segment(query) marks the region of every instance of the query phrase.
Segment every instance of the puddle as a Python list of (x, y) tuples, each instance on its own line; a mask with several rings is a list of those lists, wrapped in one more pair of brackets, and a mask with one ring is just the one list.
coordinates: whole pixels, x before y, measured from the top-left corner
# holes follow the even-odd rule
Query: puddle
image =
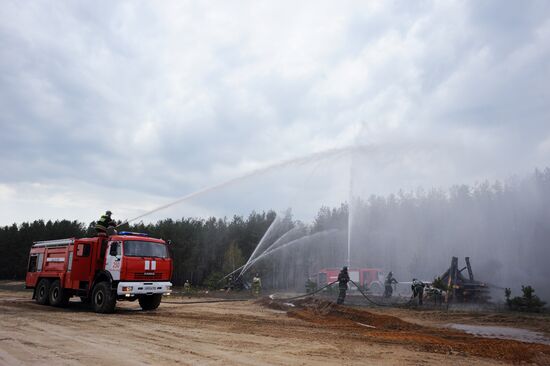
[(547, 338), (541, 333), (529, 330), (518, 328), (494, 326), (486, 326), (462, 324), (451, 323), (446, 326), (455, 329), (460, 330), (473, 335), (490, 338), (508, 339), (531, 343), (537, 343), (550, 345), (550, 339)]

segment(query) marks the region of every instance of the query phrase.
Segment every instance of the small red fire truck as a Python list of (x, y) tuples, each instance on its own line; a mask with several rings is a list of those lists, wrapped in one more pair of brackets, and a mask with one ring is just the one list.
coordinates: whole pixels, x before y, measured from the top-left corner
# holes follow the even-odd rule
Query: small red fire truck
[(171, 277), (173, 269), (172, 261), (165, 241), (149, 237), (141, 233), (121, 232), (108, 237), (74, 238), (35, 242), (30, 251), (26, 281), (26, 288), (34, 289), (33, 298), (40, 304), (48, 304), (60, 307), (66, 306), (72, 296), (79, 296), (83, 302), (91, 303), (95, 312), (102, 313), (114, 312), (117, 300), (139, 301), (142, 310), (152, 310), (158, 307), (164, 294), (169, 295), (172, 289)]
[[(351, 280), (366, 289), (372, 294), (381, 295), (384, 289), (384, 274), (381, 269), (375, 268), (349, 268), (348, 273)], [(321, 287), (337, 280), (341, 268), (327, 268), (319, 271), (317, 281), (319, 286)], [(356, 289), (355, 286), (350, 283), (349, 285), (350, 289)]]

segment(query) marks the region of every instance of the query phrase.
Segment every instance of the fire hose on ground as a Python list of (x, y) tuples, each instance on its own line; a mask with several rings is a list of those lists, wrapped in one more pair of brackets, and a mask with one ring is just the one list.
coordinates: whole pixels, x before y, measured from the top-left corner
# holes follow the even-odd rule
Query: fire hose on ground
[(400, 307), (407, 307), (411, 304), (412, 299), (407, 302), (408, 303), (400, 304), (395, 303), (391, 304), (383, 303), (379, 303), (373, 300), (366, 295), (358, 284), (357, 284), (352, 280), (349, 281), (354, 284), (363, 296), (369, 302), (374, 305), (381, 306)]
[[(384, 307), (384, 306), (389, 307), (408, 307), (411, 303), (412, 300), (410, 300), (406, 303), (402, 304), (393, 303), (391, 304), (385, 303), (381, 303), (377, 302), (372, 299), (363, 291), (359, 285), (352, 280), (350, 282), (355, 285), (363, 297), (370, 303), (374, 305)], [(293, 297), (289, 298), (279, 298), (281, 299), (271, 298), (273, 299), (287, 301), (303, 298), (315, 295), (315, 294), (320, 292), (338, 282), (338, 280), (336, 280), (315, 291), (306, 294)]]
[[(313, 292), (308, 293), (306, 294), (293, 297), (289, 298), (279, 299), (276, 300), (282, 300), (286, 301), (293, 300), (301, 298), (303, 298), (314, 295), (315, 294), (320, 292), (338, 282), (337, 280), (336, 280)], [(270, 299), (272, 295), (273, 296), (272, 294), (270, 297)], [(271, 298), (274, 299), (276, 298)]]
[[(371, 298), (363, 291), (359, 285), (352, 280), (349, 281), (354, 284), (364, 298), (370, 303), (377, 306), (384, 307), (408, 307), (411, 305), (412, 299), (405, 303), (381, 303), (376, 301)], [(330, 287), (339, 281), (336, 280), (312, 292), (305, 294), (288, 298), (276, 298), (272, 295), (268, 296), (273, 300), (289, 301), (309, 297), (314, 295)], [(186, 302), (164, 301), (168, 303), (186, 305), (206, 303), (231, 302), (235, 302), (248, 301), (252, 299), (248, 298), (246, 299), (228, 299), (212, 300), (194, 301)]]

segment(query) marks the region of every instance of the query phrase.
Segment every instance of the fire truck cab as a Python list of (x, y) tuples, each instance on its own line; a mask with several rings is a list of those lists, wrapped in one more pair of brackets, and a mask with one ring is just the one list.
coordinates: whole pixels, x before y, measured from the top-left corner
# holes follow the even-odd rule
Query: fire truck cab
[(110, 313), (114, 311), (117, 300), (138, 301), (143, 310), (153, 310), (159, 306), (163, 295), (170, 295), (172, 288), (171, 278), (173, 267), (166, 242), (141, 233), (120, 232), (119, 234), (106, 237), (74, 238), (35, 242), (30, 251), (26, 279), (26, 288), (34, 289), (33, 297), (39, 304), (63, 307), (67, 305), (71, 297), (78, 296), (84, 302), (92, 304), (94, 311), (101, 313)]

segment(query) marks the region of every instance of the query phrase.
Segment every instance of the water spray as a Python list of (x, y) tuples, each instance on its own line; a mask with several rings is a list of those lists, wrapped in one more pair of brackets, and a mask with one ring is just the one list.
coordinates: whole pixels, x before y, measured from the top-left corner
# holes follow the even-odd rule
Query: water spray
[[(270, 226), (251, 255), (246, 263), (240, 268), (244, 268), (241, 273), (245, 273), (249, 266), (249, 263), (253, 260), (256, 253), (259, 249), (265, 240), (268, 236), (272, 229), (272, 227), (275, 227), (276, 222), (278, 222), (277, 218), (281, 217), (277, 215), (277, 217)], [(290, 229), (276, 240), (268, 247), (264, 250), (262, 254), (264, 254), (274, 248), (283, 240), (289, 236), (290, 234), (302, 229), (304, 228), (299, 226)]]
[[(346, 148), (337, 148), (315, 153), (300, 157), (286, 160), (261, 168), (257, 169), (245, 174), (218, 184), (213, 185), (199, 190), (184, 196), (176, 200), (146, 212), (130, 219), (124, 220), (121, 224), (117, 225), (117, 228), (123, 225), (170, 207), (191, 199), (230, 185), (253, 176), (263, 174), (273, 169), (302, 164), (321, 159), (325, 159), (328, 157), (346, 154), (357, 148), (344, 147)], [(359, 147), (362, 149), (368, 150), (373, 149), (366, 147)]]
[[(306, 239), (313, 239), (322, 236), (334, 233), (340, 231), (337, 229), (331, 229), (308, 235), (304, 236), (286, 243), (278, 247), (268, 251), (264, 251), (261, 255), (251, 261), (248, 266), (242, 270), (238, 277), (239, 278), (255, 263), (261, 259), (276, 252), (289, 246), (297, 244), (301, 242)], [(245, 264), (224, 277), (225, 278), (236, 272), (247, 265)]]
[(280, 216), (276, 216), (274, 220), (269, 227), (266, 232), (263, 236), (251, 255), (248, 260), (243, 267), (243, 270), (239, 276), (240, 277), (247, 268), (251, 260), (270, 234), (273, 229), (275, 228), (276, 224), (276, 223), (280, 221)]
[[(411, 145), (402, 144), (368, 145), (355, 145), (350, 147), (336, 148), (323, 151), (299, 157), (278, 162), (252, 171), (232, 179), (210, 186), (204, 188), (184, 196), (176, 200), (146, 212), (130, 219), (125, 220), (117, 226), (117, 228), (154, 213), (194, 198), (233, 184), (253, 176), (263, 174), (275, 169), (295, 165), (305, 164), (312, 161), (322, 160), (328, 158), (346, 155), (350, 153), (375, 153), (388, 151), (392, 151), (394, 154), (399, 151), (411, 152), (415, 150), (415, 146)], [(431, 149), (439, 147), (436, 145), (430, 147)], [(449, 146), (445, 145), (446, 150), (449, 150)]]
[(352, 216), (353, 194), (353, 153), (352, 153), (350, 161), (349, 184), (348, 210), (348, 226), (347, 249), (347, 256), (346, 265), (351, 268), (351, 247), (352, 225), (352, 220), (353, 220)]
[[(279, 250), (284, 248), (298, 243), (307, 238), (316, 238), (322, 235), (329, 234), (339, 231), (338, 229), (330, 229), (313, 234), (304, 236), (300, 238), (296, 239), (284, 244), (279, 247), (272, 249), (275, 243), (269, 247), (261, 254), (257, 257), (253, 259), (249, 259), (246, 264), (243, 265), (224, 276), (222, 279), (223, 280), (234, 274), (240, 270), (242, 270), (238, 277), (239, 279), (247, 270), (251, 266), (261, 259)], [(280, 239), (288, 233), (288, 232), (279, 239), (276, 243), (280, 241)], [(248, 268), (242, 269), (247, 265), (249, 264)]]

